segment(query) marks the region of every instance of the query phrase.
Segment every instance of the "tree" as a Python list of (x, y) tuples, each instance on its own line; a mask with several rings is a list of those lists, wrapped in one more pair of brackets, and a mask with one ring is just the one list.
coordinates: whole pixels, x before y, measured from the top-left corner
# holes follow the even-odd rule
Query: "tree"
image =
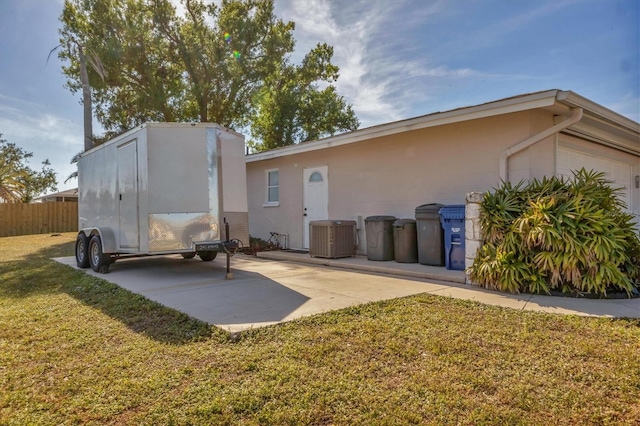
[[(281, 21), (273, 13), (273, 0), (223, 0), (219, 6), (198, 0), (183, 0), (185, 16), (177, 16), (174, 6), (167, 0), (65, 0), (62, 21), (60, 57), (68, 64), (62, 69), (67, 78), (67, 87), (74, 93), (82, 89), (81, 66), (77, 46), (82, 46), (87, 60), (92, 66), (87, 68), (97, 119), (109, 132), (121, 132), (146, 121), (188, 121), (214, 122), (230, 128), (253, 126), (254, 122), (273, 123), (281, 127), (295, 127), (297, 133), (308, 135), (329, 133), (346, 128), (358, 127), (352, 110), (331, 86), (321, 92), (313, 82), (319, 80), (336, 81), (338, 68), (329, 63), (333, 49), (323, 44), (307, 55), (309, 63), (296, 67), (289, 64), (289, 56), (294, 47), (294, 23)], [(299, 114), (281, 114), (280, 121), (262, 115), (268, 112), (267, 101), (274, 93), (280, 73), (286, 71), (293, 79), (287, 101), (277, 101), (278, 109), (299, 108)], [(306, 139), (298, 136), (294, 142)]]
[(33, 153), (27, 152), (13, 143), (8, 142), (2, 138), (2, 134), (0, 134), (0, 202), (8, 203), (25, 202), (30, 202), (34, 196), (38, 195), (48, 190), (56, 191), (56, 176), (54, 170), (47, 166), (51, 165), (48, 160), (42, 161), (42, 170), (36, 171), (28, 167), (28, 159), (32, 157)]
[(67, 86), (73, 93), (81, 90), (80, 63), (73, 46), (84, 45), (89, 56), (100, 62), (105, 74), (104, 79), (93, 69), (89, 68), (89, 78), (93, 92), (97, 118), (108, 131), (123, 131), (146, 121), (214, 121), (230, 128), (246, 124), (252, 98), (261, 82), (278, 61), (293, 48), (292, 23), (286, 24), (274, 17), (272, 1), (224, 1), (220, 7), (193, 0), (185, 0), (186, 16), (178, 17), (172, 4), (166, 0), (96, 0), (90, 1), (66, 0), (61, 20), (63, 24), (60, 57), (70, 64), (62, 69), (68, 78)]
[(223, 1), (220, 8), (214, 4), (206, 5), (202, 1), (184, 0), (186, 13), (184, 18), (177, 18), (169, 12), (170, 8), (165, 0), (156, 0), (157, 9), (156, 20), (159, 30), (171, 42), (172, 50), (177, 53), (177, 60), (183, 65), (187, 78), (189, 104), (193, 109), (187, 112), (189, 116), (203, 122), (211, 121), (233, 128), (246, 125), (253, 108), (253, 99), (266, 78), (277, 70), (277, 66), (293, 49), (294, 43), (292, 33), (295, 25), (291, 22), (286, 23), (273, 16), (273, 0)]
[(180, 69), (171, 62), (168, 54), (169, 44), (153, 27), (153, 8), (144, 1), (109, 0), (73, 1), (66, 0), (61, 19), (62, 23), (59, 57), (67, 63), (62, 72), (68, 77), (66, 86), (74, 93), (84, 88), (82, 76), (82, 58), (86, 57), (91, 66), (86, 68), (93, 96), (96, 117), (106, 130), (116, 134), (133, 127), (145, 121), (173, 121), (183, 119), (178, 111), (182, 108), (180, 101), (184, 90)]
[(253, 148), (260, 151), (316, 139), (342, 131), (358, 129), (359, 121), (352, 109), (346, 102), (343, 97), (338, 95), (334, 86), (330, 84), (324, 89), (320, 91), (317, 81), (333, 83), (338, 79), (338, 67), (332, 64), (333, 48), (326, 44), (318, 44), (304, 59), (301, 65), (297, 66), (283, 62), (277, 72), (271, 74), (267, 79), (256, 99), (257, 109), (253, 117), (251, 129), (252, 136), (262, 142), (250, 142)]

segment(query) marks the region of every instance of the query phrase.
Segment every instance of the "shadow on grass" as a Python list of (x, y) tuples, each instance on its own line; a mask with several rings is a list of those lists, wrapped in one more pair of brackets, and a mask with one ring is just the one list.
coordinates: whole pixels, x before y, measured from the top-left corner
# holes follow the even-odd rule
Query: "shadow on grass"
[[(26, 254), (24, 259), (0, 263), (0, 299), (25, 299), (31, 296), (61, 293), (65, 293), (86, 304), (121, 322), (132, 330), (155, 340), (171, 344), (182, 344), (214, 337), (225, 340), (229, 338), (225, 332), (187, 315), (131, 292), (97, 277), (90, 276), (82, 272), (57, 263), (49, 258), (73, 255), (74, 242), (67, 242), (46, 247)], [(68, 320), (73, 323), (73, 310), (70, 310)]]
[(629, 328), (640, 328), (640, 318), (626, 318), (622, 317), (624, 318), (609, 318), (610, 321), (614, 323), (619, 323), (623, 326)]

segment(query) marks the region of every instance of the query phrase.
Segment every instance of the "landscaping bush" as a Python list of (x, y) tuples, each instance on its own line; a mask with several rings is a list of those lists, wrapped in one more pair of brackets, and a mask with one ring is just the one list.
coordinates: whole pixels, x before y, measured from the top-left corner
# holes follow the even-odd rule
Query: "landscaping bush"
[(627, 296), (637, 293), (640, 282), (640, 240), (632, 222), (633, 216), (624, 212), (625, 204), (615, 195), (620, 191), (609, 186), (611, 182), (604, 179), (604, 174), (582, 169), (573, 173), (573, 178), (567, 180), (555, 177), (514, 185), (504, 183), (492, 192), (486, 193), (481, 208), (480, 224), (483, 232), (484, 245), (479, 249), (470, 271), (470, 277), (473, 282), (486, 288), (512, 292), (549, 293), (556, 291), (578, 295), (606, 296), (608, 292), (626, 292)]

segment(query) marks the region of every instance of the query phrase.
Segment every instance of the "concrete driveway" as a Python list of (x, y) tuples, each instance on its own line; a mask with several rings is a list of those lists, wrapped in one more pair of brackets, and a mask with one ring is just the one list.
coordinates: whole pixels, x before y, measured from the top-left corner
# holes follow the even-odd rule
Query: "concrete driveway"
[[(269, 325), (306, 316), (370, 302), (407, 296), (437, 289), (447, 289), (447, 284), (431, 284), (427, 288), (425, 283), (417, 280), (395, 278), (317, 266), (274, 261), (239, 255), (234, 257), (231, 262), (234, 278), (230, 280), (225, 279), (226, 271), (224, 255), (210, 263), (196, 259), (186, 260), (178, 255), (143, 258), (122, 259), (111, 265), (109, 274), (99, 274), (89, 269), (81, 269), (86, 273), (102, 278), (128, 290), (226, 330), (233, 332)], [(71, 257), (54, 259), (76, 269), (75, 259)]]
[[(308, 255), (264, 252), (266, 256), (281, 256), (270, 259), (241, 255), (232, 258), (231, 263), (234, 279), (226, 280), (225, 256), (221, 256), (212, 262), (203, 262), (196, 258), (187, 260), (178, 255), (123, 259), (110, 266), (110, 274), (98, 274), (89, 269), (83, 271), (223, 329), (233, 332), (269, 325), (302, 317), (371, 302), (425, 293), (470, 300), (517, 309), (581, 315), (615, 317), (640, 317), (640, 299), (594, 300), (532, 295), (513, 295), (484, 290), (473, 286), (430, 278), (439, 277), (453, 281), (462, 281), (465, 273), (413, 264), (399, 264), (395, 262), (369, 262), (360, 257), (334, 260), (312, 259)], [(74, 257), (54, 259), (76, 269)]]

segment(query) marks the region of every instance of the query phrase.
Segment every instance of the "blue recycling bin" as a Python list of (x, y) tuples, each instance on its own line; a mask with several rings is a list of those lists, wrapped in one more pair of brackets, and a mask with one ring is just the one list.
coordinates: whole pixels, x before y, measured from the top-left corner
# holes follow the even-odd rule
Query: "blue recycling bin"
[(445, 260), (445, 267), (449, 270), (465, 270), (465, 205), (449, 205), (442, 207), (439, 211), (441, 224), (444, 232)]

